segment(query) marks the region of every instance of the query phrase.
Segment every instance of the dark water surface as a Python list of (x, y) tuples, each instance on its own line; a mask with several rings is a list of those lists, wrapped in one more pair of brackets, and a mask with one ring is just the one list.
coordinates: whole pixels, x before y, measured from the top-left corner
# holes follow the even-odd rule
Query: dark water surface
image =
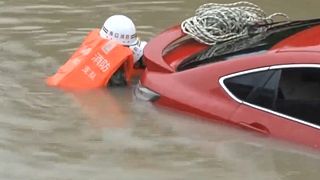
[[(193, 10), (206, 1), (180, 0), (163, 1), (157, 0), (152, 1), (96, 0), (0, 0), (0, 154), (0, 179), (34, 179), (38, 180), (65, 179), (108, 179), (112, 180), (133, 179), (141, 180), (158, 179), (203, 179), (236, 180), (240, 179), (253, 180), (281, 180), (320, 179), (320, 154), (309, 149), (217, 124), (199, 121), (199, 118), (189, 117), (135, 99), (132, 94), (132, 87), (100, 90), (86, 93), (68, 93), (55, 89), (46, 87), (43, 80), (54, 72), (72, 53), (78, 46), (88, 31), (101, 25), (108, 16), (121, 13), (131, 17), (137, 26), (139, 36), (146, 41), (165, 28), (180, 22), (193, 14)], [(254, 2), (263, 7), (268, 13), (282, 11), (294, 19), (301, 19), (319, 17), (320, 1), (312, 0), (296, 1), (298, 0), (285, 1), (255, 0)], [(233, 2), (220, 0), (215, 2)]]

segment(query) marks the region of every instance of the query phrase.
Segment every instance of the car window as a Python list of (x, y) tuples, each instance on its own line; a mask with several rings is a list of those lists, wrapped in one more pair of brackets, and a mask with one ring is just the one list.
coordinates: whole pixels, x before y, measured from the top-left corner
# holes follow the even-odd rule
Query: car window
[(264, 53), (271, 49), (275, 45), (285, 39), (299, 32), (312, 27), (319, 24), (319, 18), (314, 20), (304, 21), (294, 21), (287, 23), (282, 24), (269, 29), (266, 33), (255, 34), (248, 37), (215, 44), (214, 46), (208, 46), (208, 48), (187, 58), (181, 63), (177, 66), (177, 71), (182, 71), (204, 65), (221, 61), (230, 60), (234, 58), (239, 56), (243, 56), (259, 54)]
[(283, 114), (287, 115), (315, 124), (320, 125), (320, 68), (289, 68), (287, 69), (282, 69), (281, 77), (279, 85), (279, 89), (277, 97), (275, 104), (274, 110)]
[(320, 125), (320, 68), (286, 68), (282, 69), (277, 69), (246, 74), (226, 79), (224, 83), (227, 89), (237, 98), (248, 103), (276, 112), (313, 124)]
[[(262, 80), (263, 82), (264, 83), (254, 89), (249, 95), (246, 99), (246, 101), (252, 104), (256, 105), (269, 109), (273, 109), (274, 107), (274, 103), (277, 97), (278, 92), (278, 88), (279, 82), (281, 75), (281, 71), (279, 70), (276, 70), (272, 71), (268, 71), (269, 75), (267, 80)], [(258, 81), (255, 83), (259, 83)]]
[(227, 79), (224, 82), (225, 85), (230, 92), (236, 97), (241, 100), (246, 101), (249, 96), (250, 95), (249, 99), (253, 101), (254, 100), (254, 96), (252, 93), (263, 87), (268, 81), (271, 78), (275, 71), (274, 70), (270, 70), (268, 71), (264, 71), (247, 74), (241, 75)]

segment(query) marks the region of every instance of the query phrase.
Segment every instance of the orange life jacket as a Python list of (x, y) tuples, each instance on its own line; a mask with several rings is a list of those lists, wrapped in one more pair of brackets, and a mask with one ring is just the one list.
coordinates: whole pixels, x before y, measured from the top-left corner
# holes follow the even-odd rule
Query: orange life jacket
[(129, 82), (133, 71), (133, 55), (131, 50), (127, 47), (123, 46), (115, 41), (111, 41), (101, 38), (99, 34), (99, 29), (96, 29), (91, 32), (87, 36), (84, 41), (78, 49), (64, 65), (60, 67), (56, 73), (52, 76), (47, 79), (47, 84), (51, 86), (55, 86), (60, 87), (66, 89), (91, 89), (106, 86), (109, 80), (114, 73), (123, 65), (125, 72), (126, 81)]

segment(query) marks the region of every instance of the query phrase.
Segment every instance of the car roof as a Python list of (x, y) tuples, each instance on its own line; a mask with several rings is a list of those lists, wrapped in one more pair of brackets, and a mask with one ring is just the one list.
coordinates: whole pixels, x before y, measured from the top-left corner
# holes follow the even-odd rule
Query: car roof
[[(253, 54), (263, 54), (267, 52), (279, 53), (288, 52), (320, 52), (320, 25), (320, 19), (313, 19), (311, 20), (299, 21), (295, 21), (281, 24), (276, 26), (271, 27), (267, 32), (251, 36), (247, 38), (219, 44), (209, 47), (205, 50), (185, 60), (178, 66), (177, 70), (181, 71), (192, 68), (219, 61), (225, 61), (229, 59), (234, 59), (239, 56), (249, 57)], [(316, 37), (317, 33), (319, 36)]]

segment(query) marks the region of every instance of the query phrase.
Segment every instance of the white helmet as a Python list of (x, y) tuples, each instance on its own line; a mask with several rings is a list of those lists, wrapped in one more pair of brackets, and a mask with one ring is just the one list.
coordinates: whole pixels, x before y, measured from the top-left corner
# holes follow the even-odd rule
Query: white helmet
[(133, 45), (137, 43), (137, 39), (136, 30), (135, 26), (131, 19), (123, 15), (113, 15), (106, 20), (103, 26), (100, 31), (100, 36), (103, 38), (111, 40), (115, 40), (122, 44), (123, 45), (129, 45), (127, 46)]

